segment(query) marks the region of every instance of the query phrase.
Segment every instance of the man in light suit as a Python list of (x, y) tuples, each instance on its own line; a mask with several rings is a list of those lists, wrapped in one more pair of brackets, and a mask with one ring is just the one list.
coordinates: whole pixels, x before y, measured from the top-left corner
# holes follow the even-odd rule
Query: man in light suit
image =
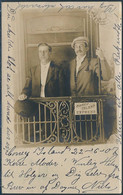
[[(90, 58), (90, 60), (87, 56), (87, 51), (89, 50), (88, 43), (89, 45), (89, 41), (87, 37), (76, 37), (78, 38), (74, 39), (71, 45), (75, 52), (76, 56), (76, 58), (71, 61), (70, 64), (70, 79), (69, 77), (70, 83), (70, 96), (76, 96), (91, 95), (98, 94), (98, 84), (99, 70), (97, 58)], [(102, 50), (99, 47), (96, 51), (96, 55), (99, 57), (101, 64), (101, 78), (104, 80), (109, 80), (110, 78), (111, 73), (110, 68), (104, 57)]]
[(15, 111), (22, 116), (28, 117), (31, 115), (33, 115), (33, 110), (34, 112), (37, 108), (37, 105), (27, 99), (30, 97), (54, 97), (61, 96), (63, 95), (62, 88), (62, 80), (63, 82), (62, 76), (62, 74), (60, 78), (60, 70), (58, 66), (52, 61), (51, 60), (51, 56), (52, 48), (46, 43), (40, 43), (38, 46), (39, 57), (40, 61), (40, 65), (32, 67), (29, 72), (28, 76), (26, 79), (26, 83), (23, 89), (21, 94), (18, 98), (18, 100), (15, 104)]
[[(89, 41), (87, 37), (78, 37), (74, 39), (71, 45), (71, 47), (74, 49), (76, 56), (77, 57), (70, 62), (69, 71), (69, 76), (68, 76), (70, 92), (70, 96), (76, 96), (74, 97), (80, 96), (78, 97), (89, 95), (94, 95), (99, 94), (99, 86), (98, 88), (99, 80), (99, 73), (101, 78), (101, 79), (106, 81), (110, 79), (111, 77), (111, 71), (109, 66), (105, 58), (101, 49), (99, 47), (96, 51), (96, 54), (100, 60), (101, 67), (100, 74), (99, 72), (99, 68), (98, 59), (96, 58), (89, 58), (87, 57), (87, 53), (89, 49)], [(80, 122), (76, 122), (76, 129), (78, 136), (80, 133)], [(86, 139), (86, 135), (84, 130), (82, 133), (83, 139)], [(110, 118), (106, 115), (110, 112), (107, 112), (104, 118)], [(82, 126), (84, 126), (84, 122), (82, 120), (81, 125)], [(104, 119), (104, 128), (106, 125), (106, 123)], [(89, 131), (88, 136), (90, 136), (90, 132)], [(107, 106), (109, 109), (110, 111), (110, 108), (111, 107)], [(90, 126), (87, 127), (90, 128)], [(104, 111), (105, 113), (105, 108)]]

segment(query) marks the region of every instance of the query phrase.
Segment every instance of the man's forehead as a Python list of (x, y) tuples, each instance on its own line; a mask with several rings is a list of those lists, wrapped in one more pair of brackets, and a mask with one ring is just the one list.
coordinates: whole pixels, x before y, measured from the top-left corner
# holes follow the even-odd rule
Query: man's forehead
[(76, 43), (75, 41), (75, 46), (81, 46), (79, 45), (85, 46), (85, 42), (81, 41), (77, 41)]
[(49, 50), (49, 47), (45, 45), (40, 45), (38, 49), (41, 50)]

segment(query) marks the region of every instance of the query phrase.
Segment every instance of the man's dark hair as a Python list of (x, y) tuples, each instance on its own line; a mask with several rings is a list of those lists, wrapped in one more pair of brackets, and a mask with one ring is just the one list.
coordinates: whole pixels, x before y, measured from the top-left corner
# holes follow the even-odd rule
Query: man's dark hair
[(49, 48), (49, 52), (53, 51), (52, 50), (52, 47), (46, 43), (40, 43), (39, 42), (38, 47), (43, 46), (47, 46)]

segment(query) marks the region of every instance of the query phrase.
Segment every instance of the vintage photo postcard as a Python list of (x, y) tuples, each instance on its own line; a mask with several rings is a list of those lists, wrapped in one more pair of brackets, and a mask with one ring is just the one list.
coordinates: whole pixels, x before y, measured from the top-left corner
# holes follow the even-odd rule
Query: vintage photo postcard
[(119, 1), (113, 2), (109, 1), (89, 2), (84, 1), (78, 2), (2, 2), (1, 6), (2, 10), (2, 118), (2, 172), (1, 176), (2, 184), (2, 193), (26, 194), (37, 193), (41, 194), (46, 193), (55, 194), (59, 193), (68, 194), (113, 194), (122, 192), (122, 103), (122, 63), (121, 59), (122, 49), (122, 3)]

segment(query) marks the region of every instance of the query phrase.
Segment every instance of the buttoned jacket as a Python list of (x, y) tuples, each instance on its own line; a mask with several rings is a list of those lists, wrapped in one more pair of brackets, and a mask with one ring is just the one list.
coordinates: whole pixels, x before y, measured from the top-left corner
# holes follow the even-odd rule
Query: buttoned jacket
[[(45, 97), (54, 97), (61, 96), (63, 95), (62, 88), (62, 82), (63, 80), (64, 79), (60, 78), (59, 71), (60, 71), (58, 66), (52, 61), (51, 62), (48, 71), (45, 87)], [(26, 79), (26, 83), (22, 91), (22, 95), (23, 93), (29, 97), (40, 97), (41, 89), (41, 66), (39, 65), (37, 66), (35, 66), (30, 69), (28, 76)]]
[[(73, 96), (74, 96), (93, 95), (98, 94), (98, 87), (99, 73), (98, 62), (97, 58), (93, 58), (89, 59), (90, 58), (85, 57), (84, 61), (82, 62), (80, 67), (79, 68), (77, 75), (76, 72), (76, 59), (73, 59), (70, 63), (70, 95)], [(104, 76), (104, 80), (108, 80), (109, 78), (110, 73), (108, 64), (105, 63), (108, 63), (104, 60), (102, 61), (101, 62), (101, 66), (104, 67), (104, 63), (106, 64), (107, 68), (107, 69), (104, 74), (103, 75), (101, 71), (101, 78), (102, 80)]]

